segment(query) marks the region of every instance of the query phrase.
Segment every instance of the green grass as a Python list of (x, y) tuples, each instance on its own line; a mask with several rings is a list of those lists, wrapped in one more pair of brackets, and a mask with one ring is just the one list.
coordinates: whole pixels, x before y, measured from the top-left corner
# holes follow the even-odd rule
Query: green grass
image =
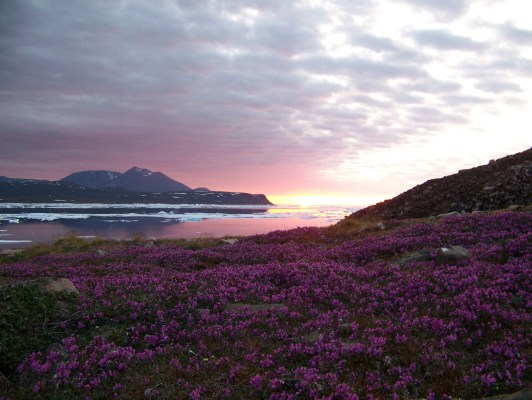
[(44, 280), (34, 280), (19, 284), (0, 288), (0, 332), (0, 372), (9, 377), (24, 357), (33, 352), (46, 350), (48, 346), (59, 341), (68, 335), (65, 329), (60, 327), (59, 322), (64, 321), (66, 316), (74, 311), (77, 299), (76, 295), (64, 293), (54, 293), (43, 290)]

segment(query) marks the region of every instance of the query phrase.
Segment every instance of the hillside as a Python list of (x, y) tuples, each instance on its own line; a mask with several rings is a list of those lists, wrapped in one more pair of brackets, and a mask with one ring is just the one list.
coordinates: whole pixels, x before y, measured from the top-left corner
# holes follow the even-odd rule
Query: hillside
[(532, 148), (525, 151), (496, 160), (492, 160), (486, 165), (460, 171), (455, 174), (436, 179), (432, 179), (405, 192), (393, 198), (358, 211), (351, 215), (349, 219), (393, 219), (422, 218), (452, 212), (467, 212), (496, 210), (518, 205), (525, 206), (532, 204)]

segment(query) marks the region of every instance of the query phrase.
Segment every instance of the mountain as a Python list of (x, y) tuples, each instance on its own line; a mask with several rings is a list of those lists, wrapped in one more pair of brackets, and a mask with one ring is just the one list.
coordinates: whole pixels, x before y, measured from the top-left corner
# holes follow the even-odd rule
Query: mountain
[[(131, 192), (121, 188), (112, 187), (100, 188), (86, 188), (73, 183), (61, 181), (44, 181), (11, 179), (7, 182), (0, 181), (0, 202), (7, 203), (50, 203), (54, 202), (75, 203), (132, 204), (130, 203), (149, 204), (159, 203), (166, 204), (191, 204), (228, 205), (272, 205), (265, 195), (236, 192), (199, 192), (191, 191), (143, 193), (139, 192)], [(16, 208), (10, 208), (12, 212)]]
[(418, 218), (428, 217), (451, 212), (467, 212), (496, 210), (518, 205), (527, 206), (532, 204), (532, 148), (525, 151), (496, 160), (492, 160), (486, 165), (460, 171), (455, 174), (436, 179), (432, 179), (405, 192), (393, 198), (360, 210), (348, 217), (350, 219), (386, 220), (395, 219)]
[(160, 192), (183, 191), (190, 191), (191, 188), (179, 182), (172, 179), (160, 172), (153, 172), (147, 169), (134, 167), (123, 173), (104, 170), (76, 172), (61, 179), (62, 182), (70, 182), (88, 188), (98, 189), (114, 187), (126, 190), (132, 192)]
[(254, 194), (238, 192), (214, 191), (201, 187), (194, 190), (183, 184), (174, 180), (159, 172), (154, 172), (144, 169), (134, 167), (123, 173), (105, 170), (76, 172), (58, 181), (8, 178), (0, 175), (0, 202), (9, 203), (46, 203), (55, 202), (119, 204), (137, 203), (144, 204), (154, 203), (177, 204), (242, 205), (273, 205), (264, 194)]

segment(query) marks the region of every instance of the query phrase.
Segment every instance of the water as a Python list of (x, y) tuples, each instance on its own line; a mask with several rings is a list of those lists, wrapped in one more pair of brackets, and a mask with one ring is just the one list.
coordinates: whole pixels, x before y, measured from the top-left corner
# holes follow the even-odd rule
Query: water
[(138, 236), (149, 238), (185, 238), (239, 236), (265, 233), (276, 230), (283, 230), (307, 226), (327, 226), (335, 223), (359, 208), (348, 206), (316, 206), (304, 207), (291, 205), (279, 206), (238, 206), (135, 204), (124, 205), (45, 203), (34, 204), (24, 203), (0, 203), (0, 249), (20, 248), (42, 243), (50, 243), (59, 238), (70, 235), (88, 238), (101, 237), (112, 239), (126, 239)]

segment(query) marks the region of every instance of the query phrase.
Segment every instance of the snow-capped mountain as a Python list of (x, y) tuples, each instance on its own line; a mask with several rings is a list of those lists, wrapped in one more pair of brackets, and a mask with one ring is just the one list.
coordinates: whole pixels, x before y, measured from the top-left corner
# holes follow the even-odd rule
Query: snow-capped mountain
[(183, 191), (190, 191), (191, 188), (178, 181), (172, 179), (160, 172), (153, 172), (147, 169), (137, 167), (133, 167), (124, 173), (104, 170), (92, 171), (82, 171), (71, 174), (61, 179), (61, 181), (73, 183), (88, 188), (109, 188), (113, 187), (122, 189), (133, 192), (160, 192)]

